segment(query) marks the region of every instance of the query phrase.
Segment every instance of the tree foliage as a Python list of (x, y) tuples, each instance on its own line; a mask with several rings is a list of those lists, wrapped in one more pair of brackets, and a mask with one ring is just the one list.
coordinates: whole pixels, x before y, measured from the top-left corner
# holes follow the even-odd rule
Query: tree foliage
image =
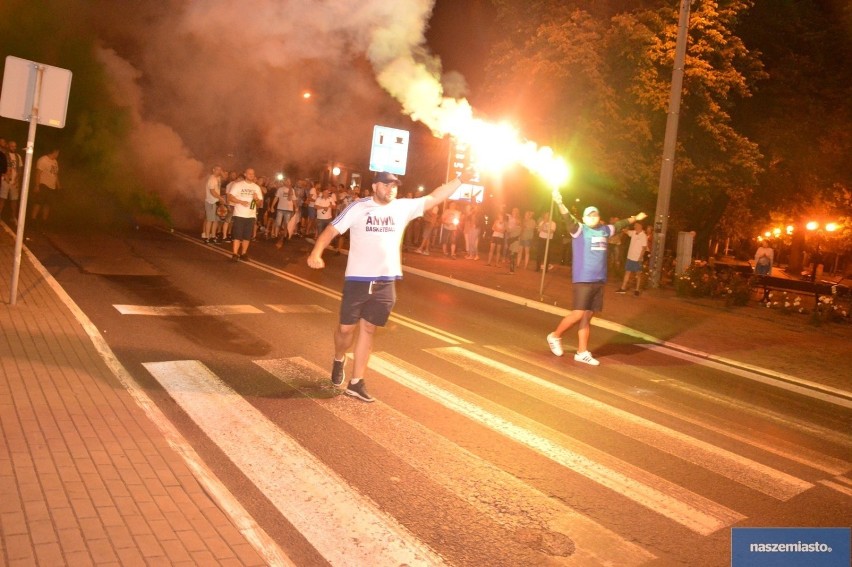
[[(848, 155), (849, 121), (849, 75), (813, 88), (789, 100), (780, 100), (796, 88), (803, 72), (811, 77), (810, 84), (825, 72), (816, 43), (830, 36), (835, 44), (845, 42), (840, 23), (824, 27), (826, 14), (804, 1), (785, 2), (786, 9), (773, 14), (769, 32), (776, 37), (755, 37), (755, 30), (764, 24), (763, 16), (776, 10), (777, 3), (764, 3), (756, 10), (751, 0), (694, 1), (690, 20), (670, 213), (670, 235), (678, 230), (697, 230), (699, 242), (706, 243), (710, 237), (752, 238), (754, 229), (776, 208), (789, 206), (789, 201), (813, 199), (793, 189), (805, 181), (817, 191), (828, 190), (833, 180), (848, 188), (843, 151)], [(645, 2), (537, 0), (530, 2), (494, 0), (503, 34), (490, 66), (490, 95), (496, 107), (516, 114), (532, 134), (561, 147), (580, 171), (580, 191), (591, 190), (598, 202), (613, 207), (612, 214), (628, 214), (636, 205), (652, 210), (658, 188), (678, 23), (678, 2)], [(795, 114), (808, 124), (801, 135), (790, 139), (789, 109), (797, 102), (811, 102)], [(837, 121), (820, 135), (815, 132), (827, 123), (805, 119), (806, 109), (822, 111), (816, 118), (829, 118), (829, 108), (845, 107)], [(795, 172), (781, 198), (773, 198), (765, 183), (778, 181), (779, 167)], [(799, 27), (811, 33), (791, 43), (777, 38)], [(785, 44), (770, 56), (771, 68), (765, 68), (762, 45)], [(812, 141), (804, 160), (795, 159), (807, 139)], [(776, 68), (785, 69), (790, 76), (775, 76)], [(803, 9), (810, 20), (799, 20)], [(798, 70), (803, 58), (809, 65)]]
[[(151, 213), (160, 217), (168, 216), (161, 202), (128, 174), (125, 142), (130, 126), (128, 111), (116, 105), (109, 94), (107, 77), (102, 66), (95, 57), (95, 42), (90, 34), (82, 12), (71, 3), (47, 0), (3, 0), (0, 10), (0, 52), (24, 59), (73, 71), (65, 128), (37, 127), (33, 161), (53, 147), (60, 148), (60, 165), (64, 197), (62, 208), (56, 212), (58, 216), (88, 224), (120, 222), (137, 213)], [(23, 149), (27, 138), (28, 123), (0, 117), (0, 136), (15, 139)], [(0, 74), (5, 66), (5, 57), (0, 63)]]

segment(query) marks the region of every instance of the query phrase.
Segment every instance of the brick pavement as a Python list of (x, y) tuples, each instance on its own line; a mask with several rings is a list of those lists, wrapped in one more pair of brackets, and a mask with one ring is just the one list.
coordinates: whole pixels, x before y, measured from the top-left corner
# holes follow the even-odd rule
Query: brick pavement
[(267, 563), (217, 504), (170, 442), (98, 353), (91, 338), (25, 253), (22, 258), (16, 306), (9, 303), (15, 239), (6, 231), (0, 231), (0, 245), (0, 435), (0, 564), (12, 566), (50, 565), (263, 565)]

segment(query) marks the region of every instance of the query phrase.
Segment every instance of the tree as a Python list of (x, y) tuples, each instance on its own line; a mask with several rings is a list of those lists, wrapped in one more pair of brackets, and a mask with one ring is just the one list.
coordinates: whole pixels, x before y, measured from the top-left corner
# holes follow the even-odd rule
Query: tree
[[(599, 200), (609, 193), (609, 204), (625, 215), (638, 205), (648, 209), (653, 204), (658, 185), (662, 147), (677, 30), (677, 7), (671, 2), (646, 2), (631, 11), (615, 2), (606, 3), (606, 9), (586, 10), (591, 3), (546, 0), (522, 3), (497, 0), (498, 22), (505, 28), (504, 40), (496, 48), (491, 68), (493, 104), (518, 111), (537, 134), (567, 150), (584, 183), (597, 190)], [(735, 128), (730, 114), (736, 103), (752, 95), (752, 84), (766, 76), (756, 55), (748, 50), (733, 29), (752, 3), (745, 0), (733, 0), (725, 2), (699, 2), (691, 17), (670, 221), (673, 235), (677, 229), (697, 230), (699, 241), (705, 242), (721, 228), (730, 236), (746, 236), (742, 222), (721, 222), (723, 218), (741, 221), (750, 209), (750, 198), (761, 170), (761, 155), (756, 144)]]

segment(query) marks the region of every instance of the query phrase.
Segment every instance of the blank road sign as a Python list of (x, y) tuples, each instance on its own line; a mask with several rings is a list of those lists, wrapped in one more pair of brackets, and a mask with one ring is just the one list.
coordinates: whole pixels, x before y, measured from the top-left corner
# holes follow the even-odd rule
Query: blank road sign
[(65, 127), (66, 113), (72, 75), (70, 70), (45, 65), (7, 55), (2, 88), (0, 92), (0, 116), (29, 122), (31, 117), (39, 66), (44, 68), (38, 112), (38, 124), (61, 128)]
[(408, 131), (376, 125), (374, 129), (370, 162), (370, 170), (378, 172), (383, 171), (399, 175), (404, 175), (406, 170), (409, 135)]

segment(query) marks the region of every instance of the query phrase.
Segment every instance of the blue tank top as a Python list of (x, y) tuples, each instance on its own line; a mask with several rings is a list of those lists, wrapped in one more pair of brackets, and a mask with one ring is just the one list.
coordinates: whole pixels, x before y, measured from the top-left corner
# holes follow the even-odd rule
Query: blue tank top
[(607, 282), (607, 249), (608, 239), (613, 235), (615, 230), (613, 225), (599, 225), (595, 228), (591, 228), (582, 223), (577, 232), (572, 234), (572, 249), (573, 253), (572, 270), (572, 282), (580, 283)]

